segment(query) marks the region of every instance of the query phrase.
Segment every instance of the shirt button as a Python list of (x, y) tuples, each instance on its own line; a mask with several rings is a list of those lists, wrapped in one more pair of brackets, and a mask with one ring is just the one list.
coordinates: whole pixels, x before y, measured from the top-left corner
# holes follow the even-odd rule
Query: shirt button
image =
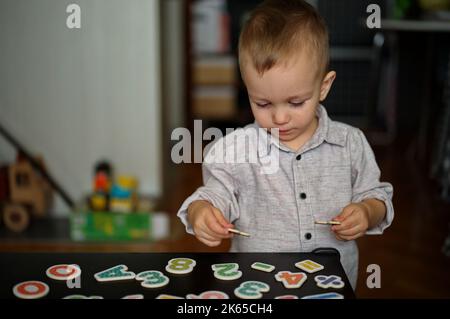
[(312, 234), (310, 233), (306, 233), (305, 236), (306, 240), (310, 240), (312, 238)]
[(300, 161), (302, 157), (300, 153), (299, 156), (298, 154), (296, 158), (299, 162)]
[(301, 193), (300, 196), (301, 199), (306, 199), (306, 197), (307, 197), (305, 193)]

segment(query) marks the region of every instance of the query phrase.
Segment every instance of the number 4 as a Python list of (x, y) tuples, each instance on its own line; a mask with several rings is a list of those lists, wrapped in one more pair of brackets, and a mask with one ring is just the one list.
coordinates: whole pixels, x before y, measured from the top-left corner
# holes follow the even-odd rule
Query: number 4
[(307, 276), (304, 272), (293, 273), (289, 271), (281, 271), (283, 272), (278, 272), (275, 276), (275, 280), (282, 282), (285, 287), (286, 288), (290, 289), (297, 288), (301, 287), (304, 282), (306, 281), (307, 277)]

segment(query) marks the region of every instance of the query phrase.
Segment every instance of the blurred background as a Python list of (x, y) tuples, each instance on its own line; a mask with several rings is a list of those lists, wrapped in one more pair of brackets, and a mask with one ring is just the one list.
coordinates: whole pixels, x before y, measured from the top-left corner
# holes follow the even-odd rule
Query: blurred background
[[(186, 126), (194, 137), (194, 119), (202, 119), (202, 131), (209, 127), (234, 128), (253, 122), (245, 89), (239, 75), (236, 52), (239, 32), (248, 14), (260, 1), (216, 0), (83, 0), (71, 1), (49, 0), (0, 0), (0, 251), (217, 252), (228, 250), (229, 241), (216, 248), (206, 247), (187, 234), (175, 215), (182, 202), (202, 183), (201, 164), (175, 163), (171, 160), (172, 147), (180, 141), (171, 135), (174, 129)], [(360, 251), (360, 274), (356, 295), (361, 298), (450, 298), (450, 0), (316, 0), (311, 2), (325, 18), (330, 30), (331, 68), (337, 72), (337, 79), (325, 104), (331, 118), (362, 128), (372, 146), (384, 179), (394, 185), (394, 224), (381, 236), (368, 236), (358, 240)], [(381, 265), (382, 288), (370, 289), (366, 287), (367, 267), (371, 264)], [(379, 5), (381, 22), (378, 29), (367, 26), (369, 4)], [(69, 28), (77, 12), (67, 9), (70, 3), (76, 3), (80, 11), (80, 28)]]

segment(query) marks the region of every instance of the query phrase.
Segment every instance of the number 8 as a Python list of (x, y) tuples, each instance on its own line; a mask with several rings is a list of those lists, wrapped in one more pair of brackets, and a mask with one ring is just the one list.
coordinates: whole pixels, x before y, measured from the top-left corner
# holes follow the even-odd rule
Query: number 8
[(166, 267), (166, 271), (175, 274), (186, 274), (192, 272), (196, 264), (195, 260), (188, 258), (174, 258), (169, 261), (167, 266)]

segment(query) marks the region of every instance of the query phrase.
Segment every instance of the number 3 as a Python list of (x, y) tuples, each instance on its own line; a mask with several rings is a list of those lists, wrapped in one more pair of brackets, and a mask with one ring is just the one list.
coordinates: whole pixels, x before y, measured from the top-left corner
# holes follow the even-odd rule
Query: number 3
[(261, 292), (267, 292), (270, 290), (270, 286), (267, 284), (262, 282), (256, 281), (247, 281), (243, 283), (237, 288), (236, 288), (234, 292), (237, 297), (244, 299), (258, 299), (262, 297), (263, 296)]
[(146, 288), (157, 288), (162, 287), (168, 284), (169, 282), (169, 278), (159, 271), (145, 271), (140, 273), (136, 276), (136, 280), (143, 281), (141, 285)]

